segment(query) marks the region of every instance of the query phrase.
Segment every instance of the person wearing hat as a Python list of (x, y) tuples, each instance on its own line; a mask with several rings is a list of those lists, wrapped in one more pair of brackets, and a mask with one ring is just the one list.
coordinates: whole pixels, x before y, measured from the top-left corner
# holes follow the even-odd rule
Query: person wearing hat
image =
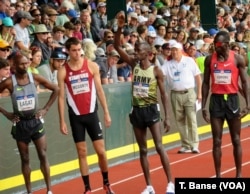
[(32, 20), (34, 20), (34, 18), (29, 14), (31, 13), (23, 11), (19, 11), (15, 13), (16, 20), (16, 24), (15, 22), (14, 28), (16, 32), (16, 36), (14, 46), (14, 50), (29, 50), (30, 44), (31, 44), (30, 37), (27, 27), (31, 24)]
[(104, 2), (99, 2), (97, 5), (97, 11), (92, 14), (91, 17), (91, 22), (92, 20), (91, 24), (98, 33), (99, 31), (100, 33), (101, 29), (105, 29), (107, 25), (107, 18), (106, 7), (106, 3)]
[(128, 28), (130, 32), (135, 31), (136, 31), (137, 27), (139, 23), (138, 22), (138, 17), (137, 13), (133, 12), (132, 12), (128, 14)]
[(55, 25), (56, 27), (56, 21), (58, 14), (58, 13), (55, 9), (51, 8), (48, 9), (44, 12), (48, 15), (49, 19), (49, 25), (48, 30), (52, 31), (50, 30), (52, 30)]
[(70, 10), (74, 9), (74, 4), (70, 1), (66, 0), (68, 1), (61, 1), (61, 3), (57, 10), (58, 14), (57, 18), (56, 19), (56, 26), (60, 25), (61, 26), (65, 25), (63, 24), (65, 23), (69, 21), (70, 21), (67, 15), (68, 10)]
[(102, 71), (102, 78), (101, 80), (102, 84), (108, 84), (117, 83), (118, 81), (117, 68), (117, 64), (120, 58), (120, 56), (118, 52), (114, 49), (107, 54), (107, 63), (105, 67), (101, 70), (100, 68), (100, 71)]
[(31, 47), (34, 46), (41, 48), (42, 52), (42, 56), (41, 63), (40, 65), (47, 64), (49, 63), (49, 59), (51, 55), (51, 49), (48, 45), (47, 43), (47, 39), (49, 31), (45, 25), (44, 24), (40, 24), (35, 26), (35, 30), (33, 34), (35, 35), (34, 40), (31, 45)]
[(196, 42), (198, 38), (199, 33), (199, 29), (194, 27), (190, 29), (188, 39), (187, 37), (187, 42), (188, 42), (194, 45)]
[(11, 52), (11, 48), (12, 48), (7, 41), (6, 41), (2, 39), (0, 39), (0, 58), (7, 59)]
[(6, 41), (13, 47), (14, 45), (16, 33), (14, 28), (12, 27), (14, 26), (13, 21), (10, 17), (6, 17), (2, 20), (2, 24), (0, 26), (0, 39), (2, 39)]
[(214, 39), (215, 35), (220, 31), (214, 28), (210, 28), (208, 31), (208, 34), (212, 37), (213, 37)]
[(194, 59), (188, 56), (184, 56), (182, 52), (183, 48), (182, 44), (176, 42), (170, 45), (172, 55), (172, 59), (165, 62), (162, 68), (164, 74), (167, 81), (168, 86), (171, 92), (171, 102), (177, 128), (180, 134), (181, 147), (177, 152), (181, 154), (186, 153), (193, 153), (195, 154), (200, 153), (199, 148), (199, 140), (197, 122), (195, 106), (196, 102), (201, 103), (201, 73)]
[(58, 70), (62, 67), (65, 62), (67, 58), (67, 56), (64, 50), (66, 49), (63, 47), (57, 47), (52, 51), (51, 56), (49, 61), (49, 65), (43, 65), (38, 67), (39, 74), (51, 82), (55, 84), (58, 84), (57, 79), (57, 74)]
[(153, 46), (157, 35), (156, 31), (153, 26), (148, 26), (147, 35), (146, 41), (152, 46)]
[(78, 17), (77, 13), (75, 9), (69, 9), (66, 13), (66, 14), (69, 19), (69, 21), (70, 21), (75, 18), (79, 18)]
[(34, 34), (33, 34), (35, 30), (35, 26), (41, 23), (41, 11), (38, 9), (34, 9), (30, 11), (31, 16), (34, 17), (34, 21), (33, 19), (31, 23), (28, 27), (28, 29), (30, 36), (30, 41), (33, 42), (34, 40)]

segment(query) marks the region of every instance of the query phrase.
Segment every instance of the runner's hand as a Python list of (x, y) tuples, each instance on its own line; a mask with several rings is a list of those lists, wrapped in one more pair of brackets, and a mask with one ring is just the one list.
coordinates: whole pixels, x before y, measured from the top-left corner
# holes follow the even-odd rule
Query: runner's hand
[(240, 119), (241, 119), (248, 115), (249, 111), (249, 109), (247, 107), (243, 109), (240, 113)]
[(166, 133), (170, 131), (170, 122), (169, 118), (165, 118), (164, 122), (163, 120), (164, 130)]
[(125, 25), (125, 15), (123, 11), (121, 11), (119, 12), (118, 13), (116, 16), (117, 22), (118, 27), (123, 28)]
[(67, 135), (68, 135), (68, 131), (67, 126), (65, 122), (60, 122), (60, 130), (62, 134)]
[(202, 112), (203, 117), (206, 122), (209, 123), (210, 123), (210, 120), (208, 116), (207, 110), (203, 109)]
[(105, 127), (108, 128), (111, 126), (111, 118), (109, 114), (110, 113), (108, 113), (104, 114)]

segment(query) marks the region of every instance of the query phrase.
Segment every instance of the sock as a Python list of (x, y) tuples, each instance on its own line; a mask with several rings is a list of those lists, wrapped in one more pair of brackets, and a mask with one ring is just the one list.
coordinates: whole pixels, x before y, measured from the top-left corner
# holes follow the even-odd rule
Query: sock
[(89, 175), (85, 175), (87, 176), (82, 176), (82, 177), (85, 187), (86, 192), (87, 190), (91, 190), (90, 184), (89, 181)]
[(108, 172), (102, 172), (103, 180), (103, 184), (105, 185), (109, 184), (108, 176)]

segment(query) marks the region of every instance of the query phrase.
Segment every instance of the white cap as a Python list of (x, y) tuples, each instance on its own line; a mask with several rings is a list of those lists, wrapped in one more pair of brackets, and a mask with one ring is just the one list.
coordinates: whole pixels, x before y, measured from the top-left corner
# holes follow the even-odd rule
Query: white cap
[(148, 18), (145, 17), (141, 15), (139, 16), (138, 17), (138, 21), (139, 23), (143, 23), (148, 21)]
[(154, 37), (158, 36), (157, 35), (155, 30), (153, 26), (148, 26), (148, 31), (147, 36)]
[(183, 47), (181, 43), (175, 42), (177, 43), (175, 43), (169, 46), (172, 48), (183, 49)]
[(196, 41), (195, 44), (196, 49), (199, 50), (202, 48), (205, 43), (202, 39), (200, 39)]
[(138, 17), (137, 13), (133, 12), (132, 12), (128, 15), (132, 18), (138, 19)]

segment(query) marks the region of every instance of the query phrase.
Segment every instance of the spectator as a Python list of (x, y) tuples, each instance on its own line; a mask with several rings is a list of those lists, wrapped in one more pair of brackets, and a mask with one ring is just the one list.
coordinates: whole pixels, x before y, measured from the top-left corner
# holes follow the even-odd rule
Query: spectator
[(37, 68), (40, 65), (42, 57), (42, 51), (40, 47), (36, 46), (31, 46), (30, 51), (28, 54), (30, 55), (29, 59), (31, 63), (30, 64), (28, 68), (28, 72), (30, 72), (34, 74), (39, 74), (39, 72)]
[(7, 60), (6, 59), (0, 58), (0, 82), (4, 81), (6, 79), (10, 76), (10, 66)]
[(199, 29), (197, 28), (191, 28), (189, 34), (189, 35), (187, 39), (188, 42), (194, 45), (195, 45), (196, 42), (198, 38), (199, 33)]
[(98, 47), (101, 47), (106, 53), (106, 42), (110, 40), (113, 40), (114, 39), (114, 35), (112, 31), (107, 29), (105, 29), (103, 33), (103, 37), (100, 43), (97, 44)]
[(30, 38), (28, 30), (28, 27), (35, 18), (32, 17), (29, 12), (22, 11), (18, 11), (16, 14), (16, 18), (17, 20), (15, 26), (14, 24), (14, 28), (16, 32), (16, 36), (14, 50), (29, 50), (30, 44), (31, 46)]
[(147, 41), (146, 38), (147, 40), (148, 31), (148, 27), (144, 24), (139, 24), (137, 28), (138, 38), (138, 42), (146, 42)]
[(62, 26), (56, 26), (53, 28), (52, 35), (54, 47), (60, 47), (64, 45), (64, 41), (63, 39), (65, 31), (65, 28)]
[(154, 46), (155, 40), (157, 35), (155, 29), (151, 26), (148, 27), (146, 42), (147, 41), (150, 46)]
[(50, 27), (50, 23), (49, 16), (45, 13), (44, 12), (41, 16), (41, 24), (44, 24), (48, 30), (49, 29), (52, 27)]
[(8, 8), (9, 9), (6, 9), (5, 13), (6, 11), (6, 16), (7, 16), (11, 18), (13, 18), (15, 13), (16, 13), (15, 4), (11, 3), (10, 4)]
[(38, 24), (40, 25), (36, 25), (35, 28), (34, 34), (35, 36), (34, 40), (31, 45), (31, 47), (34, 46), (41, 48), (42, 53), (42, 57), (40, 65), (47, 64), (49, 64), (49, 59), (51, 55), (51, 50), (47, 43), (47, 39), (49, 31), (48, 30), (44, 24)]
[(134, 49), (135, 47), (135, 45), (138, 40), (138, 35), (137, 31), (133, 31), (130, 33), (130, 37), (129, 42), (132, 46)]
[(133, 12), (131, 12), (128, 16), (128, 28), (130, 32), (135, 31), (137, 30), (138, 22), (138, 17), (137, 13)]
[(10, 0), (0, 0), (0, 20), (5, 19), (3, 18), (7, 17), (6, 12), (7, 9), (6, 2)]
[(115, 50), (113, 50), (109, 52), (107, 56), (107, 63), (105, 67), (101, 70), (100, 68), (100, 71), (104, 74), (100, 76), (103, 78), (101, 80), (102, 84), (108, 84), (117, 83), (118, 81), (117, 66), (118, 60), (119, 62), (120, 57), (119, 53)]
[(68, 16), (69, 21), (73, 22), (72, 21), (72, 19), (77, 19), (78, 17), (76, 10), (72, 9), (69, 9), (66, 13), (67, 18)]
[(5, 59), (9, 58), (8, 57), (11, 53), (11, 47), (8, 42), (2, 39), (0, 39), (0, 58)]
[(0, 27), (0, 39), (2, 39), (6, 41), (10, 44), (11, 47), (14, 47), (15, 40), (16, 34), (16, 32), (14, 28), (13, 27), (13, 20), (9, 17), (5, 17), (2, 21), (2, 23)]
[[(88, 38), (93, 39), (94, 42), (98, 42), (100, 41), (99, 34), (97, 37), (93, 37), (91, 31), (95, 31), (96, 32), (94, 28), (91, 25), (91, 20), (90, 11), (86, 9), (84, 10), (82, 10), (80, 14), (81, 26), (81, 31), (83, 36), (83, 40), (84, 38)], [(95, 35), (98, 33), (94, 33)]]
[(79, 39), (79, 40), (83, 40), (83, 36), (81, 30), (81, 25), (82, 27), (80, 19), (76, 18), (72, 19), (71, 22), (75, 25), (75, 29), (73, 33), (73, 37), (75, 37)]
[(187, 42), (188, 34), (183, 30), (179, 30), (177, 33), (176, 41), (182, 44), (183, 45)]
[(63, 27), (65, 28), (65, 30), (63, 38), (63, 43), (65, 43), (66, 42), (68, 38), (73, 37), (73, 34), (75, 30), (75, 27), (73, 23), (69, 21), (70, 22), (66, 22)]
[(62, 1), (58, 9), (57, 10), (58, 14), (59, 14), (56, 19), (56, 26), (60, 25), (61, 26), (62, 26), (67, 22), (71, 20), (67, 17), (67, 11), (75, 9), (74, 8), (74, 6), (72, 2), (68, 0), (63, 0), (65, 1)]
[[(0, 83), (5, 80), (10, 76), (10, 65), (7, 60), (0, 57)], [(8, 90), (6, 89), (4, 90), (0, 93), (0, 98), (3, 97), (9, 96), (10, 94)]]
[(58, 13), (55, 9), (51, 8), (50, 8), (46, 10), (45, 9), (45, 13), (48, 15), (49, 19), (49, 23), (47, 27), (49, 31), (52, 31), (53, 27), (56, 26), (56, 21), (58, 14)]
[[(177, 153), (200, 153), (199, 148), (199, 138), (197, 128), (197, 123), (196, 112), (195, 108), (196, 101), (201, 102), (201, 73), (197, 65), (194, 60), (190, 57), (183, 55), (182, 50), (182, 45), (179, 43), (175, 43), (171, 45), (172, 59), (164, 62), (166, 63), (162, 67), (163, 72), (167, 80), (167, 83), (171, 92), (171, 103), (176, 123), (177, 128), (180, 134), (181, 142), (181, 148)], [(195, 88), (198, 92), (196, 94)]]
[(34, 20), (33, 19), (31, 23), (28, 27), (28, 31), (30, 35), (30, 42), (32, 43), (34, 40), (34, 34), (33, 34), (35, 30), (35, 26), (41, 24), (41, 13), (39, 9), (35, 9), (31, 11), (30, 12), (31, 16), (35, 19)]
[(93, 13), (91, 17), (92, 19), (91, 25), (92, 25), (97, 32), (100, 32), (101, 30), (106, 28), (107, 22), (106, 7), (106, 3), (104, 2), (99, 2), (97, 5), (97, 11)]
[(55, 84), (58, 84), (57, 79), (57, 73), (59, 69), (63, 66), (67, 58), (67, 56), (64, 51), (63, 52), (64, 47), (57, 47), (52, 51), (49, 63), (49, 65), (43, 65), (38, 67), (39, 74), (51, 82)]

